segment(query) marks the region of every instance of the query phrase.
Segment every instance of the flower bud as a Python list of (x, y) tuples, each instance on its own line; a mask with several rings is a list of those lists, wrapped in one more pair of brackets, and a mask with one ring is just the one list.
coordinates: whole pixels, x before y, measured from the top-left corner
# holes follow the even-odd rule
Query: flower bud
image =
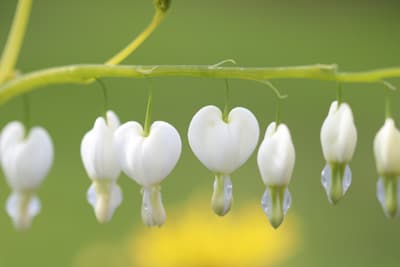
[(202, 163), (207, 168), (215, 174), (214, 191), (212, 199), (212, 208), (217, 215), (224, 216), (230, 209), (232, 198), (232, 184), (230, 179), (230, 175), (247, 161), (254, 150), (257, 144), (259, 136), (259, 128), (258, 123), (254, 115), (247, 109), (240, 107), (236, 107), (230, 111), (225, 122), (222, 113), (219, 108), (210, 105), (202, 108), (196, 113), (190, 123), (188, 131), (188, 136), (189, 144), (194, 154)]
[(120, 187), (116, 184), (120, 173), (120, 169), (115, 152), (112, 145), (114, 133), (120, 124), (119, 119), (113, 111), (106, 112), (106, 120), (102, 117), (97, 118), (93, 127), (90, 131), (85, 134), (81, 144), (81, 157), (86, 171), (89, 177), (93, 182), (87, 193), (88, 202), (93, 206), (98, 221), (102, 223), (108, 222), (112, 217), (115, 210), (122, 201), (122, 195)]
[(383, 208), (386, 215), (391, 218), (396, 217), (400, 212), (400, 200), (399, 196), (400, 188), (400, 133), (395, 124), (392, 118), (388, 118), (385, 122), (384, 126), (379, 130), (374, 140), (374, 151), (377, 171), (380, 177), (378, 178), (377, 187), (377, 197)]
[(260, 146), (257, 157), (257, 161), (260, 173), (264, 183), (267, 187), (261, 201), (264, 211), (269, 219), (271, 224), (274, 228), (278, 228), (282, 222), (287, 211), (291, 204), (291, 196), (287, 187), (291, 179), (295, 161), (295, 151), (289, 129), (285, 124), (279, 124), (278, 127), (274, 121), (267, 128), (264, 140), (263, 141)]
[(354, 153), (357, 141), (357, 131), (354, 123), (353, 116), (350, 106), (346, 103), (341, 103), (339, 106), (337, 101), (334, 101), (331, 105), (328, 115), (322, 126), (320, 135), (322, 148), (324, 157), (327, 163), (322, 173), (321, 178), (322, 183), (327, 193), (328, 199), (331, 203), (336, 204), (344, 195), (348, 189), (351, 183), (351, 171), (348, 165), (352, 158)]
[(165, 211), (162, 205), (160, 189), (159, 185), (170, 173), (174, 168), (178, 161), (181, 153), (181, 140), (179, 134), (175, 128), (167, 122), (159, 121), (154, 122), (151, 126), (148, 135), (145, 135), (143, 128), (139, 123), (132, 121), (126, 123), (119, 127), (115, 134), (113, 143), (119, 163), (124, 173), (143, 187), (142, 219), (145, 224), (149, 226), (161, 226), (165, 220)]
[(38, 188), (48, 173), (53, 162), (54, 153), (53, 144), (49, 135), (45, 129), (40, 127), (35, 127), (27, 134), (25, 134), (25, 128), (22, 123), (16, 121), (8, 124), (3, 130), (0, 142), (1, 163), (7, 182), (13, 191), (7, 202), (7, 211), (17, 229), (26, 229), (30, 227), (32, 219), (40, 212), (40, 201), (36, 195)]

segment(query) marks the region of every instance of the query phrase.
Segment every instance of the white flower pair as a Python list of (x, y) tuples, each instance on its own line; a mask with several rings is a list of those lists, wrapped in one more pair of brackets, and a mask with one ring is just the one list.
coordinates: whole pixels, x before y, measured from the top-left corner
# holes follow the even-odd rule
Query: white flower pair
[[(327, 162), (327, 164), (322, 173), (322, 183), (327, 192), (329, 201), (335, 203), (342, 197), (349, 187), (351, 182), (351, 172), (348, 164), (353, 156), (357, 140), (357, 132), (355, 127), (351, 110), (348, 104), (342, 103), (339, 105), (336, 101), (332, 103), (328, 116), (324, 122), (321, 131), (321, 142), (324, 156)], [(374, 151), (377, 171), (379, 175), (377, 186), (377, 197), (385, 213), (388, 217), (393, 218), (400, 214), (400, 132), (396, 127), (393, 118), (387, 118), (383, 126), (378, 132), (374, 140)]]
[[(217, 215), (223, 216), (230, 210), (232, 199), (232, 186), (230, 177), (233, 172), (245, 163), (257, 146), (259, 135), (259, 126), (255, 117), (248, 109), (237, 107), (231, 110), (225, 122), (221, 110), (214, 106), (206, 106), (199, 110), (192, 119), (188, 132), (189, 144), (196, 157), (210, 170), (215, 174), (214, 190), (212, 198), (212, 208)], [(288, 128), (283, 123), (278, 126), (273, 122), (268, 126), (264, 140), (261, 145), (257, 159), (260, 172), (267, 189), (262, 201), (264, 210), (274, 227), (279, 226), (290, 204), (290, 195), (286, 189), (291, 177), (294, 165), (295, 153)], [(287, 199), (289, 196), (289, 204)]]
[(87, 193), (89, 203), (93, 206), (98, 222), (106, 222), (110, 220), (116, 208), (121, 204), (122, 194), (117, 182), (121, 169), (128, 176), (143, 187), (142, 219), (147, 226), (160, 226), (165, 222), (166, 216), (161, 199), (160, 182), (168, 176), (175, 166), (181, 154), (181, 140), (179, 134), (173, 126), (165, 122), (157, 121), (153, 123), (147, 136), (139, 123), (133, 121), (120, 125), (119, 119), (111, 110), (106, 113), (106, 120), (102, 117), (97, 118), (93, 128), (84, 136), (81, 146), (81, 156), (88, 175), (93, 182)]

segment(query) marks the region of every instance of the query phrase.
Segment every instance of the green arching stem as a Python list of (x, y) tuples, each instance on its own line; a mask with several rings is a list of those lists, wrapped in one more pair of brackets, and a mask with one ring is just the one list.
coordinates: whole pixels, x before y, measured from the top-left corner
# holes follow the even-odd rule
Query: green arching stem
[(145, 137), (149, 135), (150, 131), (151, 120), (152, 102), (153, 98), (152, 87), (150, 84), (150, 81), (148, 81), (149, 86), (148, 89), (148, 99), (146, 111), (144, 126), (144, 135)]
[(275, 79), (304, 79), (333, 81), (345, 83), (382, 83), (383, 79), (400, 77), (400, 67), (361, 72), (338, 72), (336, 65), (320, 65), (322, 64), (304, 66), (282, 67), (257, 68), (231, 67), (211, 67), (207, 65), (153, 65), (143, 66), (139, 65), (123, 66), (102, 65), (74, 65), (50, 68), (26, 74), (10, 81), (0, 86), (0, 103), (4, 103), (14, 97), (40, 87), (58, 84), (87, 84), (88, 80), (96, 78), (109, 77), (143, 78), (148, 77), (169, 77), (173, 76), (188, 77), (207, 77), (212, 78), (237, 79), (259, 81)]
[(275, 128), (277, 129), (281, 121), (281, 101), (289, 96), (285, 95), (282, 95), (278, 89), (270, 82), (266, 80), (264, 81), (262, 81), (260, 82), (272, 89), (275, 94), (277, 99), (276, 110), (276, 119), (275, 124), (276, 122), (276, 126)]
[(4, 83), (8, 79), (11, 77), (15, 67), (22, 44), (24, 37), (29, 18), (32, 2), (32, 0), (19, 0), (14, 17), (11, 28), (2, 56), (0, 60), (0, 84)]
[(110, 65), (114, 65), (118, 64), (128, 57), (131, 54), (148, 38), (162, 21), (166, 14), (166, 10), (161, 9), (156, 7), (156, 11), (152, 20), (148, 26), (130, 43), (123, 49), (114, 56), (108, 60), (105, 64)]
[(225, 103), (223, 115), (223, 121), (227, 123), (229, 122), (228, 116), (229, 118), (230, 102), (230, 91), (228, 79), (225, 79), (226, 90), (225, 93)]

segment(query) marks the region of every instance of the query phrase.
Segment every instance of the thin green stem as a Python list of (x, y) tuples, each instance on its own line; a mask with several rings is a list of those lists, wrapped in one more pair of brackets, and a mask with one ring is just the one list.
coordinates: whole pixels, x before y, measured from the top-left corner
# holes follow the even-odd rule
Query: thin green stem
[(148, 26), (130, 43), (123, 49), (114, 56), (107, 61), (106, 60), (106, 64), (110, 65), (114, 65), (118, 64), (128, 57), (131, 54), (146, 40), (162, 21), (165, 16), (166, 12), (162, 10), (157, 8), (154, 16), (152, 20)]
[(229, 113), (230, 107), (230, 91), (228, 79), (225, 79), (226, 90), (225, 93), (225, 103), (223, 115), (223, 122), (224, 120), (227, 124), (228, 122)]
[(105, 115), (109, 107), (108, 95), (108, 91), (104, 83), (101, 79), (97, 78), (94, 79), (99, 83), (99, 84), (102, 90), (104, 101), (103, 109), (104, 113)]
[(277, 129), (281, 121), (281, 105), (282, 99), (278, 98), (277, 98), (276, 109), (276, 129)]
[(22, 45), (30, 13), (32, 2), (32, 0), (19, 0), (14, 18), (12, 24), (11, 28), (0, 62), (0, 84), (4, 83), (7, 80), (13, 76), (13, 72), (17, 61), (20, 49)]
[(385, 93), (386, 97), (385, 106), (385, 116), (386, 120), (387, 118), (391, 118), (392, 116), (391, 107), (390, 90), (387, 88), (386, 87)]
[(338, 108), (342, 102), (342, 85), (339, 81), (338, 83), (337, 94), (337, 96)]
[(153, 97), (152, 88), (151, 81), (148, 80), (148, 100), (147, 104), (145, 120), (144, 125), (144, 136), (148, 136), (150, 132), (151, 118), (152, 105)]
[(22, 97), (23, 105), (23, 119), (25, 126), (27, 130), (27, 132), (29, 132), (30, 124), (30, 101), (29, 96), (28, 94), (24, 94)]
[(26, 74), (8, 82), (0, 87), (0, 103), (4, 103), (14, 97), (37, 88), (51, 85), (62, 84), (87, 84), (88, 80), (96, 78), (111, 77), (127, 77), (131, 78), (160, 77), (169, 77), (173, 76), (188, 77), (201, 77), (250, 80), (257, 81), (276, 79), (299, 79), (322, 80), (333, 81), (345, 83), (379, 83), (388, 78), (400, 78), (400, 67), (362, 72), (338, 72), (336, 65), (316, 65), (285, 67), (255, 68), (233, 67), (211, 67), (207, 65), (158, 65), (142, 66), (138, 65), (126, 66), (113, 66), (101, 64), (103, 65), (74, 65), (50, 68)]

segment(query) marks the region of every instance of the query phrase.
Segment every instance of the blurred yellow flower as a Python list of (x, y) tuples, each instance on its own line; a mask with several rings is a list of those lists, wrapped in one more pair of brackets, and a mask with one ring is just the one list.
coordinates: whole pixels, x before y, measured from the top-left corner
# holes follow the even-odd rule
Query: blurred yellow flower
[(298, 223), (294, 217), (289, 216), (278, 230), (273, 229), (268, 222), (260, 207), (254, 202), (236, 209), (230, 214), (222, 218), (213, 214), (210, 208), (208, 199), (194, 199), (196, 200), (187, 202), (187, 206), (171, 214), (163, 228), (143, 228), (134, 232), (128, 241), (128, 250), (133, 266), (142, 267), (235, 267), (244, 266), (248, 267), (273, 266), (283, 261), (294, 253), (299, 241)]

